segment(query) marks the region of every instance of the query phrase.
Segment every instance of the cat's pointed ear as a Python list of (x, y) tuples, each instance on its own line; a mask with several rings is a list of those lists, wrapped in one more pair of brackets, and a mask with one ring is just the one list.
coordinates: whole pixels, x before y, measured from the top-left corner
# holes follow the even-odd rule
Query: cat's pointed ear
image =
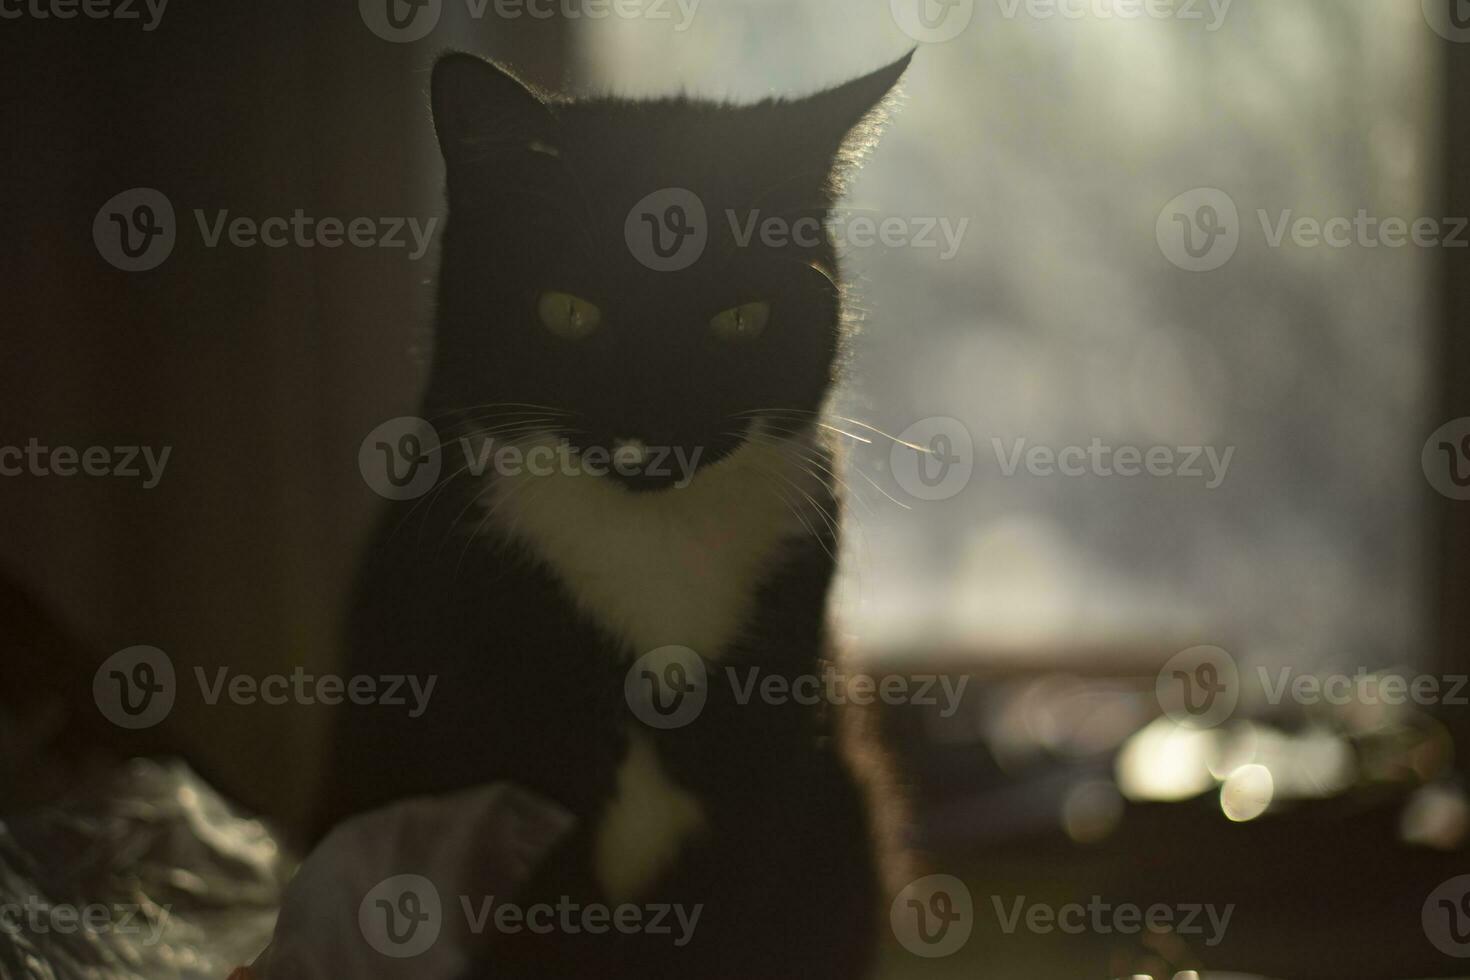
[(817, 141), (814, 149), (825, 157), (825, 162), (832, 170), (833, 184), (840, 184), (842, 179), (878, 141), (891, 103), (893, 90), (914, 56), (915, 48), (890, 64), (868, 74), (805, 98), (786, 104), (802, 141)]
[(554, 121), (546, 101), (506, 69), (489, 61), (466, 53), (454, 52), (441, 56), (434, 65), (431, 84), (432, 111), (436, 133), (446, 163), (452, 167), (458, 162), (488, 159), (507, 149), (522, 149), (549, 141), (554, 127)]
[(859, 125), (876, 109), (880, 108), (912, 61), (915, 50), (911, 50), (894, 62), (870, 73), (804, 99), (796, 103), (828, 119), (829, 125), (839, 128), (842, 136)]

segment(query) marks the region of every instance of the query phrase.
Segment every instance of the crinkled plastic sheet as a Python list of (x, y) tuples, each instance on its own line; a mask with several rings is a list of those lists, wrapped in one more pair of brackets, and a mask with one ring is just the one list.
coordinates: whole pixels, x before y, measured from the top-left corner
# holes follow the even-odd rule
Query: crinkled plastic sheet
[(269, 941), (289, 864), (271, 832), (257, 820), (244, 818), (182, 762), (135, 760), (83, 785), (57, 803), (0, 824), (0, 979), (85, 980), (223, 980), (234, 966), (250, 961)]

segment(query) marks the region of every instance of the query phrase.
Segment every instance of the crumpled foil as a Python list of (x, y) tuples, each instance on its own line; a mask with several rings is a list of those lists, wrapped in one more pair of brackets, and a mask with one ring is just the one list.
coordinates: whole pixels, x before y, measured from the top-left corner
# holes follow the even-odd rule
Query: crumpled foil
[(252, 980), (458, 980), (471, 968), (480, 932), (469, 920), (461, 905), (514, 894), (555, 845), (576, 827), (572, 813), (526, 789), (504, 782), (477, 786), (451, 794), (406, 799), (353, 817), (336, 827), (308, 857), (288, 886), (271, 946), (253, 964)]
[(238, 964), (250, 962), (270, 940), (284, 883), (293, 865), (267, 827), (238, 813), (182, 762), (136, 759), (84, 784), (54, 803), (0, 823), (0, 979), (29, 978), (43, 980), (221, 980)]

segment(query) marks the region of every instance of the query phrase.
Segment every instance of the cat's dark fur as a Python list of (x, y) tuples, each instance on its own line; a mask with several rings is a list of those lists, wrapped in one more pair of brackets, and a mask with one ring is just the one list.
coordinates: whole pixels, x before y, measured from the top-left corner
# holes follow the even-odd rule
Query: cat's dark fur
[[(624, 701), (624, 677), (639, 650), (594, 615), (531, 543), (516, 539), (475, 501), (496, 477), (454, 473), (464, 462), (449, 450), (436, 495), (391, 507), (361, 577), (350, 634), (350, 673), (438, 675), (429, 710), (416, 720), (369, 708), (345, 708), (327, 791), (327, 822), (389, 800), (499, 780), (514, 781), (566, 806), (582, 828), (516, 900), (604, 901), (592, 864), (592, 834), (617, 790), (616, 774), (634, 731), (649, 739), (670, 779), (701, 802), (707, 825), (635, 900), (704, 906), (693, 941), (676, 949), (667, 936), (487, 936), (483, 976), (855, 979), (868, 974), (884, 909), (871, 809), (829, 709), (795, 704), (737, 703), (722, 667), (751, 665), (788, 678), (820, 672), (829, 654), (824, 612), (838, 544), (836, 530), (816, 510), (837, 513), (831, 458), (815, 438), (801, 446), (818, 481), (792, 504), (805, 511), (810, 532), (784, 541), (754, 580), (755, 597), (727, 648), (712, 653), (707, 707), (692, 724), (665, 732), (646, 728)], [(530, 424), (585, 448), (626, 438), (702, 452), (695, 481), (716, 480), (743, 443), (752, 411), (765, 410), (771, 440), (801, 429), (819, 412), (838, 370), (843, 320), (832, 245), (734, 241), (725, 216), (823, 216), (836, 199), (843, 171), (870, 140), (873, 114), (909, 60), (807, 99), (734, 106), (696, 101), (559, 100), (533, 93), (499, 68), (466, 55), (448, 55), (435, 66), (432, 103), (447, 170), (449, 217), (443, 241), (434, 364), (423, 413), (449, 435)], [(629, 209), (651, 192), (672, 187), (692, 190), (707, 209), (710, 242), (697, 262), (680, 272), (657, 272), (639, 263), (623, 237)], [(538, 323), (536, 297), (551, 288), (596, 302), (605, 322), (585, 340), (565, 341)], [(756, 342), (733, 345), (710, 334), (707, 323), (720, 310), (759, 299), (771, 305), (770, 324)], [(689, 492), (635, 476), (624, 491), (652, 498)], [(551, 421), (534, 422), (542, 404), (560, 410)], [(717, 542), (705, 556), (713, 568), (725, 558)]]

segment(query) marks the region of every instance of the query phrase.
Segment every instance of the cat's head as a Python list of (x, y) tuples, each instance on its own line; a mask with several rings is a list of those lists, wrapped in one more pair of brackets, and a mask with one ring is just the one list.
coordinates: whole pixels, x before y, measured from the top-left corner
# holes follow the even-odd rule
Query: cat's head
[[(695, 100), (560, 99), (535, 92), (498, 66), (470, 55), (450, 53), (436, 63), (431, 89), (435, 124), (446, 165), (449, 216), (443, 241), (431, 409), (456, 416), (461, 431), (498, 435), (498, 443), (534, 432), (565, 438), (574, 450), (611, 453), (628, 444), (676, 451), (706, 467), (736, 452), (762, 418), (765, 438), (804, 426), (820, 408), (836, 374), (842, 328), (837, 266), (825, 224), (845, 173), (875, 137), (875, 112), (908, 64), (908, 56), (874, 73), (806, 98), (735, 106)], [(629, 489), (661, 489), (674, 477), (619, 468)]]

